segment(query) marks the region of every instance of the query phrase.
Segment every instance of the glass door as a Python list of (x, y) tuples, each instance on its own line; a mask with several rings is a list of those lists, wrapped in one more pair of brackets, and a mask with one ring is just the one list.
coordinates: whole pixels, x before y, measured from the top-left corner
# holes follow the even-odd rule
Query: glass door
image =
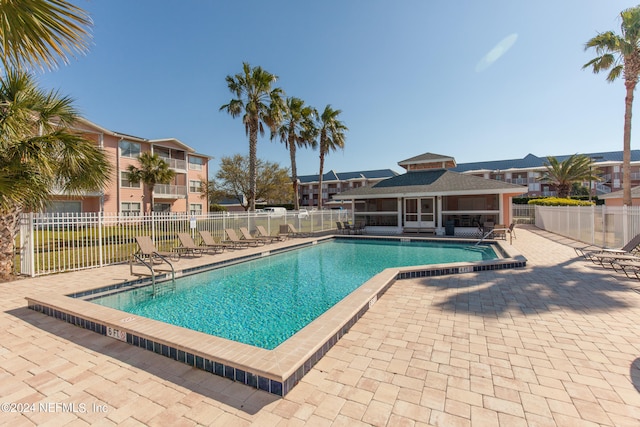
[(419, 227), (418, 214), (418, 199), (414, 198), (405, 199), (405, 203), (404, 220), (405, 227)]

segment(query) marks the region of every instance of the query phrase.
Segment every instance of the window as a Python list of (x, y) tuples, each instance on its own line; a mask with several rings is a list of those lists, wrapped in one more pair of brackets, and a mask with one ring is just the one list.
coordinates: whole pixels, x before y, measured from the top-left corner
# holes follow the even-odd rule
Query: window
[(125, 188), (141, 188), (141, 183), (139, 182), (135, 184), (129, 181), (128, 177), (128, 173), (125, 171), (121, 171), (120, 174), (120, 187)]
[(204, 162), (204, 159), (197, 157), (189, 156), (189, 169), (192, 170), (202, 170)]
[(139, 157), (141, 153), (141, 147), (139, 143), (123, 140), (119, 144), (120, 152), (120, 156), (124, 157), (135, 158)]
[(52, 201), (45, 209), (45, 213), (82, 213), (82, 206), (80, 201)]
[(202, 204), (190, 204), (189, 207), (190, 214), (195, 215), (201, 215), (202, 213)]
[(189, 180), (189, 192), (195, 193), (199, 193), (201, 190), (201, 182), (197, 180)]
[(141, 204), (138, 202), (122, 202), (121, 205), (121, 214), (124, 216), (139, 216), (141, 212), (140, 207)]
[(158, 213), (159, 212), (171, 212), (171, 204), (167, 203), (154, 203), (154, 212)]

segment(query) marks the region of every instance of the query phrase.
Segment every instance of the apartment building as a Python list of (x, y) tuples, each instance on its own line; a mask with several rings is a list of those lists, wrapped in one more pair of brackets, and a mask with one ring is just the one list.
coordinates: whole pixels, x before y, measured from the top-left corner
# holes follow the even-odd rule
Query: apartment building
[[(208, 179), (208, 163), (211, 157), (203, 154), (196, 153), (194, 149), (175, 138), (159, 139), (148, 139), (125, 134), (106, 129), (85, 119), (79, 119), (74, 129), (102, 148), (113, 166), (112, 177), (101, 192), (78, 195), (70, 195), (59, 192), (55, 193), (48, 211), (55, 212), (91, 212), (120, 213), (124, 215), (139, 215), (150, 211), (153, 199), (153, 212), (175, 212), (196, 214), (207, 213), (208, 203), (201, 190), (201, 181)], [(168, 184), (156, 185), (153, 192), (153, 198), (148, 192), (143, 183), (133, 184), (126, 178), (128, 165), (140, 166), (137, 159), (142, 152), (150, 152), (158, 154), (170, 167), (175, 173), (174, 179)]]
[[(311, 207), (318, 206), (318, 201), (322, 196), (322, 205), (328, 207), (336, 204), (336, 202), (332, 202), (331, 198), (335, 195), (348, 190), (375, 184), (385, 179), (393, 177), (399, 174), (391, 169), (384, 169), (382, 170), (374, 170), (347, 172), (336, 172), (331, 170), (323, 175), (322, 189), (319, 188), (319, 175), (310, 175), (298, 176), (299, 188), (298, 186), (300, 207)], [(341, 202), (336, 205), (340, 206)]]
[[(543, 182), (539, 180), (546, 169), (545, 165), (546, 157), (540, 157), (529, 154), (522, 159), (501, 160), (467, 163), (462, 163), (451, 169), (453, 171), (514, 184), (527, 186), (527, 191), (523, 196), (556, 196), (556, 191), (552, 184)], [(591, 189), (592, 195), (601, 195), (622, 189), (622, 177), (623, 151), (615, 151), (611, 152), (583, 153), (592, 159), (594, 174), (600, 177), (600, 181), (584, 182), (584, 186)], [(631, 150), (631, 171), (632, 187), (640, 184), (640, 150)], [(571, 155), (554, 156), (560, 161), (567, 159)]]

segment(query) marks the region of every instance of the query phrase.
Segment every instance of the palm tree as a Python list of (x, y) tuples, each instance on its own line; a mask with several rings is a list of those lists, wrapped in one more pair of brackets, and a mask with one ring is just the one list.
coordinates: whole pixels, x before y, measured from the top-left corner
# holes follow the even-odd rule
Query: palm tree
[(148, 189), (148, 193), (151, 198), (151, 206), (150, 211), (153, 212), (154, 202), (154, 189), (157, 184), (168, 184), (175, 176), (175, 171), (169, 168), (169, 164), (159, 157), (157, 153), (144, 152), (139, 155), (138, 160), (140, 164), (140, 168), (130, 164), (127, 169), (127, 179), (131, 182), (135, 184), (143, 182)]
[(322, 209), (322, 182), (325, 156), (331, 151), (335, 151), (339, 148), (343, 149), (345, 141), (345, 133), (349, 129), (337, 118), (342, 110), (335, 110), (328, 104), (320, 116), (319, 131), (320, 138), (319, 143), (319, 155), (320, 159), (319, 180), (319, 192), (318, 209)]
[(631, 190), (631, 169), (630, 165), (631, 157), (631, 123), (634, 92), (640, 73), (640, 5), (621, 11), (621, 36), (611, 31), (599, 34), (588, 41), (585, 45), (585, 49), (594, 48), (598, 56), (584, 65), (582, 69), (591, 67), (594, 73), (598, 73), (604, 70), (610, 70), (607, 76), (607, 81), (612, 82), (622, 75), (624, 77), (626, 91), (623, 142), (623, 203), (628, 206), (632, 205)]
[(85, 53), (88, 49), (90, 36), (89, 31), (92, 22), (87, 13), (83, 10), (64, 0), (13, 0), (0, 2), (0, 56), (5, 70), (12, 68), (24, 69), (30, 67), (35, 67), (51, 69), (56, 67), (60, 61), (64, 63), (68, 61), (68, 54)]
[(60, 190), (72, 194), (80, 194), (84, 191), (100, 191), (109, 178), (111, 170), (110, 164), (102, 150), (69, 128), (78, 117), (70, 98), (62, 96), (56, 92), (46, 92), (39, 89), (29, 74), (17, 71), (9, 71), (0, 80), (0, 280), (8, 280), (13, 270), (14, 244), (18, 229), (18, 218), (23, 211), (39, 211), (47, 204), (53, 191)]
[(296, 159), (296, 151), (298, 147), (305, 147), (310, 146), (316, 148), (316, 140), (314, 120), (317, 116), (317, 111), (313, 108), (305, 105), (304, 100), (294, 97), (290, 97), (286, 99), (285, 106), (283, 113), (282, 123), (279, 128), (278, 132), (281, 142), (289, 149), (291, 164), (291, 176), (294, 199), (294, 209), (299, 211), (298, 181)]
[(588, 156), (575, 154), (561, 162), (552, 156), (548, 156), (545, 164), (546, 170), (538, 180), (551, 183), (556, 186), (559, 198), (567, 198), (571, 191), (573, 183), (588, 181), (600, 181), (599, 177), (593, 174), (592, 169), (592, 161)]
[(280, 116), (282, 109), (282, 99), (283, 91), (279, 88), (272, 88), (272, 84), (276, 81), (277, 77), (258, 66), (253, 68), (247, 63), (243, 63), (243, 72), (225, 78), (229, 89), (236, 97), (227, 104), (220, 107), (220, 111), (227, 111), (233, 118), (243, 115), (242, 119), (245, 126), (245, 131), (249, 138), (250, 177), (249, 204), (249, 211), (255, 211), (255, 204), (257, 165), (257, 148), (258, 134), (264, 135), (264, 125), (270, 128), (271, 132), (275, 133), (280, 120)]

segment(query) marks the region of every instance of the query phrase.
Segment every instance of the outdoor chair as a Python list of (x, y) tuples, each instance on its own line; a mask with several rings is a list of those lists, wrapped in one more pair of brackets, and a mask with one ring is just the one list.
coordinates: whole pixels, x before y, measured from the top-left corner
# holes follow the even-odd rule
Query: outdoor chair
[(632, 279), (634, 278), (640, 280), (640, 261), (628, 260), (614, 260), (611, 264), (613, 268), (617, 271), (622, 270), (627, 277)]
[(241, 235), (241, 240), (251, 241), (255, 241), (261, 244), (271, 243), (271, 239), (270, 238), (258, 237), (254, 237), (249, 231), (246, 227), (241, 227), (239, 228)]
[(165, 262), (170, 263), (167, 259), (179, 260), (179, 252), (173, 252), (159, 251), (149, 236), (136, 236), (135, 239), (138, 245), (138, 250), (136, 254), (150, 261), (155, 263), (159, 262), (160, 263)]
[(274, 241), (282, 241), (286, 240), (287, 236), (287, 234), (280, 234), (277, 236), (272, 236), (265, 230), (264, 226), (260, 225), (257, 225), (256, 228), (258, 232), (260, 237), (269, 238), (273, 239), (271, 240)]
[(500, 238), (506, 240), (506, 236), (509, 235), (510, 244), (512, 243), (512, 239), (516, 237), (515, 234), (515, 223), (512, 222), (508, 227), (501, 225), (496, 225), (493, 231), (493, 235), (496, 239)]
[(640, 245), (640, 234), (638, 234), (622, 247), (620, 248), (603, 248), (595, 246), (588, 246), (580, 248), (574, 248), (577, 255), (582, 257), (586, 260), (592, 261), (595, 264), (606, 267), (605, 263), (610, 264), (615, 260), (624, 261), (640, 261), (640, 257), (636, 256), (635, 253)]
[(349, 222), (345, 221), (341, 223), (345, 234), (352, 234), (354, 230), (352, 225)]
[(336, 221), (336, 223), (337, 229), (339, 234), (345, 234), (345, 230), (346, 231), (342, 224), (342, 222), (338, 221)]
[(224, 243), (218, 241), (213, 237), (209, 231), (205, 230), (200, 230), (199, 233), (201, 237), (204, 246), (212, 248), (221, 252), (226, 248), (236, 248), (236, 245), (232, 244)]
[(363, 234), (365, 230), (365, 223), (362, 221), (357, 221), (352, 228), (353, 233), (356, 234)]
[(506, 240), (506, 236), (509, 229), (506, 225), (502, 224), (496, 224), (493, 229), (493, 233), (492, 236), (496, 239), (501, 239)]
[(295, 227), (293, 224), (285, 224), (280, 226), (281, 234), (285, 229), (289, 237), (307, 237), (311, 234), (304, 232), (299, 232)]
[(482, 232), (484, 236), (495, 228), (495, 224), (491, 221), (485, 221), (482, 226)]
[(261, 243), (257, 240), (252, 240), (240, 239), (237, 235), (234, 229), (227, 228), (225, 231), (228, 239), (222, 242), (231, 243), (237, 247), (244, 246), (246, 247), (251, 246), (257, 246)]
[(180, 246), (176, 247), (175, 250), (182, 253), (191, 254), (201, 256), (203, 253), (211, 251), (218, 252), (222, 252), (223, 248), (217, 246), (197, 245), (192, 238), (189, 233), (177, 233), (180, 244)]

